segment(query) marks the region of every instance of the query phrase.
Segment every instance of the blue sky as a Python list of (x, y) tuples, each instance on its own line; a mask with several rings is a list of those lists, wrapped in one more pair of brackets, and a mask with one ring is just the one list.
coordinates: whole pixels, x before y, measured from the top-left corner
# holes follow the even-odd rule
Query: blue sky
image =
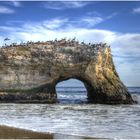
[(119, 74), (122, 81), (128, 86), (140, 86), (140, 2), (137, 1), (133, 2), (132, 1), (126, 2), (114, 2), (89, 2), (71, 1), (67, 2), (63, 1), (59, 2), (44, 2), (46, 1), (38, 2), (33, 2), (25, 1), (21, 2), (15, 1), (0, 1), (0, 45), (4, 45), (3, 41), (5, 37), (12, 39), (8, 42), (18, 42), (30, 40), (35, 41), (41, 40), (43, 41), (57, 38), (61, 38), (65, 37), (70, 38), (76, 37), (77, 39), (81, 41), (97, 43), (98, 42), (106, 42), (111, 45), (112, 52), (117, 71)]

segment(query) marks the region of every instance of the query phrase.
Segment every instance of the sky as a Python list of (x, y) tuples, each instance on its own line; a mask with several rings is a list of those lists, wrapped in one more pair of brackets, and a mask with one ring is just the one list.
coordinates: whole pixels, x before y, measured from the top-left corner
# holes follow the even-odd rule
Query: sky
[(48, 1), (0, 1), (0, 45), (4, 45), (4, 38), (9, 37), (10, 41), (6, 43), (28, 41), (42, 41), (51, 40), (56, 38), (60, 39), (66, 37), (67, 39), (76, 37), (80, 41), (95, 43), (103, 42), (107, 43), (111, 46), (113, 58), (116, 68), (121, 80), (123, 81), (126, 86), (140, 86), (140, 1), (114, 1), (110, 2), (104, 1), (105, 2), (95, 1), (97, 2), (88, 1), (82, 2), (84, 1), (60, 1), (58, 2)]

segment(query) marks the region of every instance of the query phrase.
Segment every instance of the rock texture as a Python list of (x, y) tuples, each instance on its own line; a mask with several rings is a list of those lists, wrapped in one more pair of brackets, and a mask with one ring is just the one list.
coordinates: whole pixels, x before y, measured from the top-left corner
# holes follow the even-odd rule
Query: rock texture
[(0, 49), (0, 102), (10, 102), (49, 103), (53, 103), (57, 102), (57, 95), (55, 87), (57, 83), (68, 79), (73, 78), (77, 79), (83, 82), (87, 90), (87, 95), (89, 102), (95, 103), (108, 104), (132, 104), (133, 100), (128, 92), (127, 88), (123, 84), (120, 80), (118, 75), (116, 72), (112, 59), (111, 51), (110, 47), (105, 44), (90, 44), (80, 43), (74, 40), (68, 41), (63, 39), (58, 41), (36, 42), (37, 43), (29, 42), (25, 44), (15, 45), (11, 45)]

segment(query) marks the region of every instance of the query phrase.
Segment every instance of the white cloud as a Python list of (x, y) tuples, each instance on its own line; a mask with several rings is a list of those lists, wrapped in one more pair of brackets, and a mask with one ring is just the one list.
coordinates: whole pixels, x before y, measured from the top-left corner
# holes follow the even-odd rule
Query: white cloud
[(10, 14), (16, 12), (14, 10), (5, 6), (0, 6), (0, 14)]
[(23, 28), (26, 30), (24, 30), (25, 32), (32, 31), (30, 32), (35, 33), (39, 32), (37, 33), (42, 33), (42, 31), (51, 30), (55, 30), (61, 28), (63, 28), (61, 27), (65, 25), (64, 24), (68, 22), (68, 19), (66, 18), (61, 19), (63, 18), (54, 18), (54, 19), (42, 21), (43, 22), (28, 22), (23, 25), (21, 29)]
[(117, 13), (119, 12), (115, 12), (110, 15), (106, 17), (106, 20), (110, 19), (119, 14)]
[(78, 8), (86, 6), (88, 3), (88, 2), (74, 1), (68, 1), (70, 2), (65, 1), (65, 2), (62, 3), (65, 4), (67, 8)]
[(140, 13), (140, 7), (135, 8), (133, 9), (133, 13)]
[(58, 19), (48, 20), (44, 22), (43, 21), (43, 26), (49, 29), (53, 29), (60, 28), (67, 22), (68, 22), (68, 19), (64, 18), (66, 19)]
[(21, 1), (11, 0), (9, 1), (4, 1), (4, 4), (16, 7), (20, 7), (21, 5)]
[[(90, 16), (81, 17), (83, 18), (79, 19), (79, 21), (80, 25), (85, 24), (88, 26), (86, 27), (92, 27), (107, 20), (109, 20), (118, 14), (119, 13), (113, 13), (110, 15), (106, 17), (102, 18), (101, 15), (98, 14), (98, 16), (94, 16), (94, 12), (92, 15), (92, 12)], [(88, 15), (90, 14), (88, 13), (87, 13)]]
[[(27, 24), (20, 28), (13, 28), (13, 29), (9, 27), (3, 27), (3, 30), (11, 31), (11, 33), (9, 33), (9, 35), (11, 38), (11, 39), (19, 41), (20, 40), (26, 40), (24, 41), (31, 40), (35, 41), (42, 40), (48, 40), (58, 38), (63, 38), (65, 37), (70, 38), (77, 37), (80, 41), (91, 42), (107, 42), (105, 41), (111, 42), (114, 39), (115, 33), (111, 32), (111, 31), (95, 29), (77, 28), (78, 27), (69, 26), (63, 29), (58, 29), (60, 30), (53, 29), (53, 31), (51, 26), (51, 28), (47, 28), (45, 27), (49, 25), (44, 26), (44, 23), (40, 24), (36, 24), (30, 25)], [(108, 40), (109, 38), (109, 41)]]
[(89, 5), (89, 2), (85, 2), (84, 0), (84, 2), (78, 1), (58, 1), (60, 2), (56, 1), (51, 1), (53, 2), (46, 2), (45, 4), (45, 8), (49, 9), (62, 10), (68, 8), (80, 8), (86, 6), (88, 3)]
[(136, 33), (133, 33), (129, 34), (131, 33), (121, 34), (122, 33), (118, 34), (112, 43), (112, 44), (114, 47), (114, 52), (115, 54), (119, 54), (121, 52), (123, 55), (128, 56), (126, 55), (131, 56), (133, 55), (134, 56), (138, 55), (137, 56), (140, 54), (140, 47), (139, 49), (140, 45), (140, 40), (139, 42), (140, 38), (140, 34)]
[(100, 23), (104, 20), (100, 17), (84, 17), (86, 18), (81, 18), (83, 19), (79, 22), (83, 22), (89, 25), (87, 26), (91, 26), (90, 27)]
[[(59, 30), (65, 29), (63, 30), (68, 30), (68, 28), (82, 28), (83, 26), (88, 27), (92, 27), (104, 21), (105, 20), (100, 17), (82, 17), (78, 19), (74, 20), (71, 20), (67, 18), (65, 18), (59, 17), (61, 18), (56, 18), (48, 20), (45, 20), (41, 22), (26, 22), (23, 26), (23, 28), (29, 30), (27, 29), (31, 30), (32, 28), (32, 32), (36, 31), (37, 29), (38, 31), (43, 29), (44, 31), (44, 29), (54, 30), (58, 29), (57, 30), (61, 29)], [(12, 21), (13, 24), (19, 22), (17, 21)], [(9, 23), (12, 23), (9, 21), (8, 24), (10, 25)], [(0, 29), (3, 28), (5, 27), (0, 27)], [(10, 29), (10, 27), (6, 27), (9, 29)]]
[(22, 4), (18, 1), (16, 1), (12, 0), (11, 2), (13, 6), (18, 7), (22, 6), (20, 5)]

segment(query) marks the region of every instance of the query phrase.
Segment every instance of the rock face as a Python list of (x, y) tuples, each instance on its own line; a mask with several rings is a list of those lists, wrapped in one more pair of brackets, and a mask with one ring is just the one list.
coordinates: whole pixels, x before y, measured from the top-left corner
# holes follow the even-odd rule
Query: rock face
[(127, 88), (123, 84), (120, 80), (118, 75), (116, 72), (112, 59), (111, 51), (110, 47), (105, 44), (91, 44), (79, 43), (74, 40), (70, 41), (63, 40), (57, 41), (38, 42), (36, 43), (29, 42), (25, 44), (9, 46), (4, 48), (0, 48), (0, 102), (10, 102), (49, 103), (53, 103), (57, 102), (56, 84), (62, 81), (72, 78), (77, 79), (83, 82), (87, 90), (87, 95), (89, 102), (95, 103), (108, 104), (132, 104), (133, 100), (128, 92)]

